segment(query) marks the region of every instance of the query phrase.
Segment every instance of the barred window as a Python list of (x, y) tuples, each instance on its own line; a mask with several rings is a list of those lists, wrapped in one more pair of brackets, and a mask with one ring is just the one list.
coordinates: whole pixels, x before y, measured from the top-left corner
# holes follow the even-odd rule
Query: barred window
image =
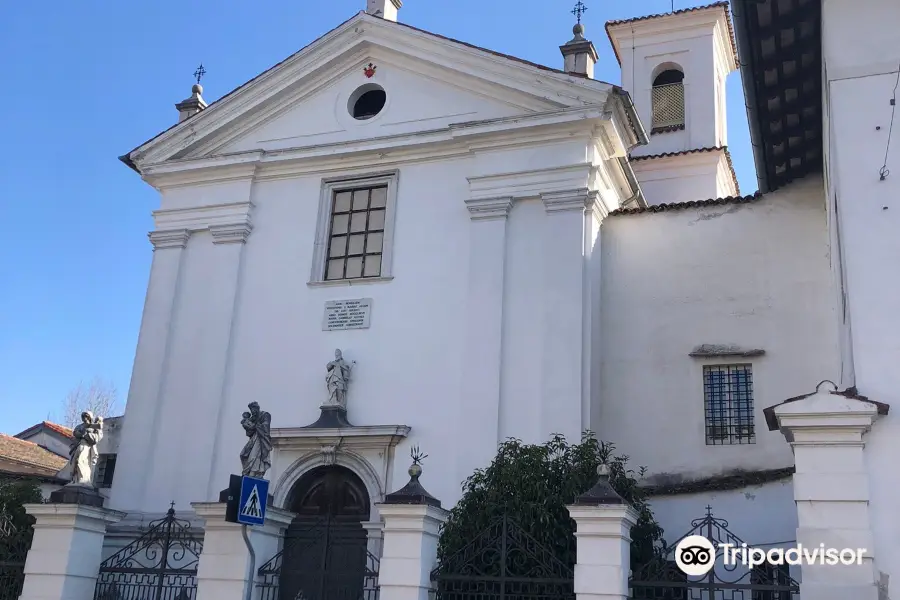
[(706, 441), (707, 445), (748, 444), (755, 443), (752, 373), (750, 364), (703, 366), (706, 425)]
[(337, 280), (382, 276), (382, 257), (384, 241), (387, 206), (387, 185), (333, 190), (333, 197), (325, 275), (325, 280)]
[(96, 478), (96, 485), (100, 488), (110, 488), (113, 480), (117, 456), (116, 454), (101, 454), (99, 457)]

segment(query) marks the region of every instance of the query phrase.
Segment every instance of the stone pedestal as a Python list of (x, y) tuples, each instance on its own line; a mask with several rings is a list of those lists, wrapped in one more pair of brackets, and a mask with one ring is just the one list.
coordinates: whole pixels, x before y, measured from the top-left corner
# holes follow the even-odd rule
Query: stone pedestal
[(126, 514), (93, 505), (57, 502), (46, 504), (26, 504), (24, 508), (28, 514), (35, 518), (33, 541), (26, 560), (24, 585), (20, 600), (89, 600), (93, 599), (107, 525), (121, 520)]
[(383, 543), (383, 533), (384, 523), (380, 521), (370, 521), (368, 522), (363, 522), (362, 525), (367, 535), (367, 549), (370, 554), (380, 559)]
[(630, 531), (639, 516), (629, 505), (615, 505), (583, 506), (568, 506), (569, 513), (576, 523), (577, 562), (574, 572), (574, 588), (577, 600), (624, 600), (628, 598), (628, 580), (630, 568)]
[(815, 393), (765, 409), (770, 429), (780, 429), (792, 447), (795, 459), (793, 486), (798, 515), (797, 544), (813, 551), (823, 543), (826, 549), (867, 549), (859, 565), (806, 564), (802, 566), (801, 597), (819, 600), (875, 600), (879, 597), (877, 585), (878, 575), (873, 556), (874, 545), (870, 515), (868, 474), (864, 458), (864, 436), (878, 416), (886, 412), (886, 406), (847, 394), (822, 389), (826, 384), (820, 384), (820, 389)]
[(618, 495), (609, 483), (607, 470), (604, 465), (598, 471), (600, 476), (596, 485), (589, 491), (576, 499), (575, 505), (566, 507), (576, 524), (576, 547), (577, 563), (574, 570), (574, 589), (577, 600), (626, 600), (629, 596), (628, 580), (630, 569), (630, 531), (638, 518), (637, 512)]
[(408, 471), (411, 480), (402, 488), (385, 496), (385, 502), (377, 504), (383, 523), (383, 543), (379, 572), (380, 598), (384, 600), (429, 600), (431, 585), (431, 572), (436, 565), (440, 528), (450, 514), (441, 507), (441, 503), (424, 489), (419, 480), (423, 473), (417, 448), (413, 448), (413, 462)]
[(384, 521), (382, 554), (380, 562), (379, 577), (380, 597), (386, 600), (429, 600), (429, 591), (431, 587), (430, 574), (436, 563), (440, 526), (447, 520), (448, 512), (440, 507), (426, 504), (378, 504), (379, 512)]
[(262, 526), (248, 527), (248, 535), (255, 554), (255, 561), (251, 571), (251, 557), (243, 537), (241, 525), (225, 521), (226, 507), (224, 503), (191, 503), (197, 515), (204, 520), (205, 537), (203, 551), (200, 556), (197, 575), (197, 591), (196, 600), (245, 600), (247, 587), (255, 584), (257, 569), (281, 550), (284, 533), (295, 515), (289, 512), (269, 506), (266, 512), (266, 523)]

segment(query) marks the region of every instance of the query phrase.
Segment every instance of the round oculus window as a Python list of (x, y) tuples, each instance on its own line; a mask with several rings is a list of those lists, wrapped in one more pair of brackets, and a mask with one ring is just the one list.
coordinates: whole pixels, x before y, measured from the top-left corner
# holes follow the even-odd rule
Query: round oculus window
[(348, 109), (353, 118), (360, 120), (366, 120), (375, 116), (381, 112), (385, 105), (386, 101), (386, 93), (383, 88), (373, 83), (359, 87), (350, 97), (348, 103)]

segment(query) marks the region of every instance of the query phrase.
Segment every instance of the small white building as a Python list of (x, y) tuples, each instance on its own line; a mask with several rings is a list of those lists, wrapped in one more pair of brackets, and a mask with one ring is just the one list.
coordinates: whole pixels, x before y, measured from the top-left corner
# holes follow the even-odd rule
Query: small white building
[[(838, 1), (736, 3), (733, 21), (728, 2), (606, 24), (612, 47), (622, 66), (622, 87), (592, 79), (597, 52), (579, 25), (561, 50), (560, 71), (397, 23), (399, 0), (370, 0), (368, 8), (208, 107), (199, 84), (179, 107), (178, 123), (121, 158), (161, 194), (152, 233), (153, 262), (109, 507), (129, 513), (119, 532), (163, 513), (171, 501), (184, 514), (193, 502), (214, 501), (240, 466), (241, 414), (252, 400), (271, 413), (275, 447), (270, 477), (276, 505), (301, 513), (325, 493), (372, 535), (380, 522), (375, 504), (406, 481), (404, 456), (415, 443), (428, 453), (428, 490), (449, 507), (458, 500), (461, 480), (490, 461), (499, 442), (509, 437), (540, 443), (557, 432), (574, 439), (589, 428), (648, 470), (654, 510), (672, 542), (709, 506), (752, 546), (793, 545), (798, 527), (791, 446), (766, 424), (763, 409), (811, 391), (826, 378), (890, 402), (897, 389), (889, 312), (899, 294), (887, 274), (898, 243), (890, 228), (900, 166), (893, 177), (877, 175), (889, 135), (887, 102), (898, 60), (887, 26), (900, 9), (872, 0), (867, 12)], [(761, 193), (741, 197), (727, 147), (726, 110), (725, 81), (741, 65)], [(886, 474), (896, 440), (888, 425), (872, 435), (873, 507), (885, 526), (875, 541), (880, 570), (896, 574), (898, 521), (888, 507), (894, 485)], [(314, 426), (326, 397), (324, 375), (336, 348), (354, 365), (347, 398), (350, 426)]]

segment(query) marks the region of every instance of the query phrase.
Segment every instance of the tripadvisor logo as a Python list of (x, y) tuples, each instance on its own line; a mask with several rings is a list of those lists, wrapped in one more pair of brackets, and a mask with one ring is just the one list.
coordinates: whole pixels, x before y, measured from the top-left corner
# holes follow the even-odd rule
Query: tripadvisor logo
[[(721, 550), (723, 565), (730, 566), (741, 564), (750, 569), (766, 564), (775, 565), (839, 565), (861, 565), (867, 550), (863, 548), (851, 549), (847, 548), (843, 549), (827, 548), (822, 544), (811, 549), (798, 544), (796, 547), (787, 549), (777, 548), (766, 550), (761, 548), (749, 547), (745, 543), (738, 546), (734, 544), (718, 544), (718, 550)], [(694, 535), (683, 538), (675, 547), (675, 563), (681, 571), (690, 576), (703, 576), (713, 569), (717, 553), (717, 547), (709, 540), (703, 536)]]

